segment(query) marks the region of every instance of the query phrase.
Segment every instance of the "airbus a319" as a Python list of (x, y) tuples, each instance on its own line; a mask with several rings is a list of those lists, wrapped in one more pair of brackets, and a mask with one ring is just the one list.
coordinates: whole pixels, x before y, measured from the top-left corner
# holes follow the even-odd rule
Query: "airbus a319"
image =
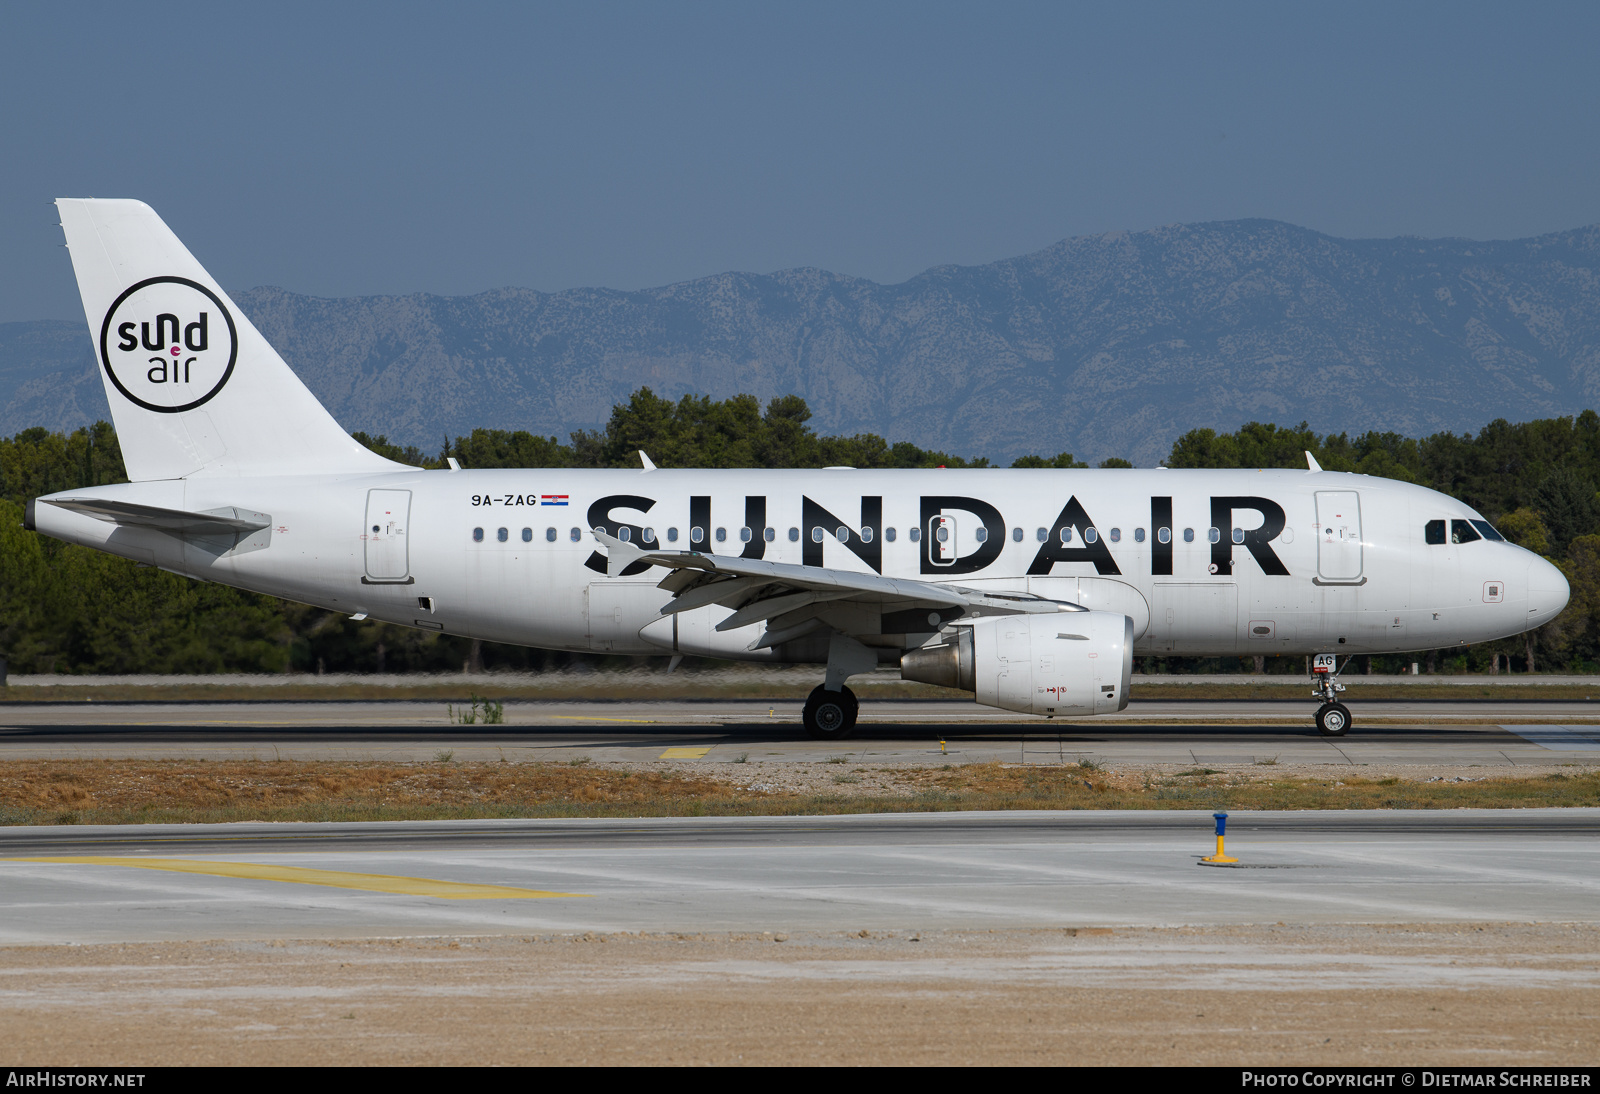
[[(1568, 583), (1550, 562), (1504, 540), (1478, 512), (1439, 492), (1391, 480), (1307, 470), (678, 470), (653, 467), (642, 453), (640, 470), (413, 468), (374, 455), (344, 431), (151, 208), (133, 200), (60, 199), (57, 204), (131, 483), (44, 495), (26, 507), (29, 529), (177, 573), (404, 626), (547, 649), (815, 664), (822, 676), (802, 715), (806, 731), (822, 739), (848, 736), (858, 717), (849, 677), (893, 665), (904, 678), (970, 691), (980, 704), (1049, 717), (1123, 710), (1136, 654), (1193, 655), (1313, 654), (1325, 670), (1354, 655), (1440, 649), (1516, 635), (1551, 621), (1568, 602)], [(1334, 672), (1316, 674), (1317, 726), (1335, 736), (1351, 725)]]

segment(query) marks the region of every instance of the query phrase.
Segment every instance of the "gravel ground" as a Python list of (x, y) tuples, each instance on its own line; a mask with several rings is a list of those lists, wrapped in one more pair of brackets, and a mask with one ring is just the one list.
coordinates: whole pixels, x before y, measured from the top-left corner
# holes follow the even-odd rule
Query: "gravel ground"
[[(742, 763), (672, 762), (594, 763), (592, 767), (618, 770), (671, 772), (683, 777), (714, 781), (737, 787), (771, 792), (850, 797), (912, 797), (927, 788), (926, 775), (947, 769), (972, 771), (955, 761), (918, 763), (876, 763), (843, 755), (825, 763), (749, 760)], [(1398, 778), (1405, 782), (1467, 782), (1495, 778), (1541, 778), (1550, 774), (1580, 775), (1600, 768), (1600, 761), (1582, 762), (1563, 761), (1540, 766), (1520, 765), (1514, 768), (1432, 764), (1353, 767), (1347, 764), (1208, 764), (1203, 768), (1239, 782), (1311, 778), (1336, 783), (1350, 779), (1373, 780)], [(1121, 764), (1082, 768), (1082, 778), (1110, 789), (1133, 790), (1146, 784), (1197, 769), (1191, 764)], [(1003, 763), (995, 766), (1006, 771), (1035, 766), (1048, 771), (1061, 771), (1061, 765), (1027, 765)]]
[(1282, 924), (1227, 928), (897, 932), (441, 937), (335, 942), (207, 942), (0, 948), (0, 1023), (12, 1065), (309, 1064), (877, 1064), (1580, 1065), (1600, 1057), (1600, 927), (1504, 923), (1461, 926), (1313, 926)]

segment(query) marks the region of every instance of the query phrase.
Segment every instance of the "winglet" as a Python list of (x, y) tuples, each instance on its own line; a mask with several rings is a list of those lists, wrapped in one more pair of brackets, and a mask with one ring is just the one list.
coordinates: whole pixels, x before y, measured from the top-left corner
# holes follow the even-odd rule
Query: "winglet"
[(1305, 454), (1308, 466), (1308, 473), (1320, 472), (1323, 470), (1309, 450), (1305, 450)]
[(647, 454), (643, 450), (639, 450), (639, 455), (641, 459), (644, 471), (648, 472), (656, 470), (656, 466)]
[(612, 577), (619, 576), (625, 568), (641, 557), (646, 552), (631, 544), (620, 540), (597, 527), (593, 532), (597, 540), (607, 548), (607, 576)]

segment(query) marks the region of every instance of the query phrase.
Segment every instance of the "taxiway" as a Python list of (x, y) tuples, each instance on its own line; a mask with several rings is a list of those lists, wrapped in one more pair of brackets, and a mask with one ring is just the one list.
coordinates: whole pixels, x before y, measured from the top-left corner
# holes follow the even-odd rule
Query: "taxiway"
[(1005, 812), (789, 818), (709, 818), (349, 824), (15, 828), (0, 830), (0, 944), (259, 938), (342, 938), (528, 932), (987, 929), (1043, 926), (1494, 921), (1600, 922), (1600, 865), (1594, 852), (1600, 809), (1237, 813), (1230, 823), (1229, 849), (1241, 865), (1218, 869), (1198, 863), (1212, 848), (1210, 815), (1193, 812)]
[(1137, 701), (1119, 716), (1049, 722), (951, 700), (865, 700), (856, 735), (839, 743), (811, 740), (799, 728), (799, 701), (733, 700), (528, 701), (504, 703), (504, 724), (453, 724), (447, 705), (433, 701), (282, 701), (278, 702), (14, 703), (0, 708), (0, 759), (87, 758), (118, 759), (174, 758), (417, 761), (449, 750), (459, 760), (628, 762), (664, 758), (717, 762), (747, 759), (811, 762), (844, 755), (854, 760), (890, 763), (963, 762), (1069, 763), (1088, 758), (1113, 764), (1250, 764), (1269, 759), (1286, 764), (1489, 766), (1506, 768), (1600, 762), (1600, 702), (1513, 700), (1420, 700), (1363, 702), (1355, 706), (1356, 724), (1345, 738), (1323, 738), (1310, 722), (1311, 703), (1231, 700)]

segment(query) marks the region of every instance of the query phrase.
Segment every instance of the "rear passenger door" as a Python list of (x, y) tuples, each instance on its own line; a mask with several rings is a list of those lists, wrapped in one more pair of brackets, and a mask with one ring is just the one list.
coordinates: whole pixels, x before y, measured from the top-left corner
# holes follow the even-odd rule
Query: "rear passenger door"
[(368, 493), (362, 538), (365, 542), (365, 575), (362, 582), (369, 584), (409, 584), (412, 580), (409, 574), (408, 528), (411, 490), (371, 489)]

